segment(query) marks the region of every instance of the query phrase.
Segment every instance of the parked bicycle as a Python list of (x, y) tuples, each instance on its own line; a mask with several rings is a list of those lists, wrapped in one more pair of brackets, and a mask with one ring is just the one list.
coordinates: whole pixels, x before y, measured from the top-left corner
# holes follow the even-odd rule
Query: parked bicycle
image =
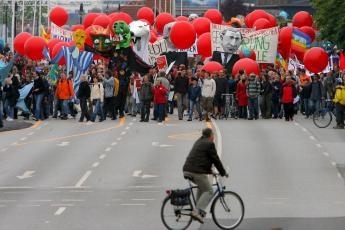
[(316, 126), (320, 128), (326, 128), (332, 123), (333, 117), (334, 116), (335, 118), (335, 107), (333, 101), (329, 99), (328, 99), (324, 101), (324, 106), (314, 113), (313, 117), (313, 121)]
[(238, 113), (236, 101), (235, 96), (234, 94), (222, 94), (222, 95), (224, 98), (225, 105), (224, 108), (223, 117), (227, 120), (229, 117), (237, 119), (238, 117)]
[[(193, 190), (197, 189), (199, 187), (192, 185), (192, 178), (186, 178), (189, 182), (189, 188), (182, 190), (167, 190), (167, 196), (163, 202), (161, 210), (161, 218), (165, 227), (170, 230), (184, 230), (188, 228), (192, 222), (191, 213), (196, 205), (196, 198)], [(232, 191), (227, 191), (225, 186), (221, 185), (218, 174), (214, 174), (215, 182), (213, 185), (214, 191), (210, 211), (213, 221), (219, 228), (227, 230), (234, 229), (240, 225), (244, 217), (245, 207), (244, 209), (244, 204), (240, 196), (236, 193)]]

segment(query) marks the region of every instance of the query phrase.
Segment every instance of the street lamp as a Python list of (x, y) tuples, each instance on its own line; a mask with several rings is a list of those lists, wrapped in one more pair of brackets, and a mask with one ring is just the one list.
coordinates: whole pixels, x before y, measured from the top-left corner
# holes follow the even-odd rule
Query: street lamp
[(80, 19), (80, 24), (82, 24), (83, 17), (84, 11), (83, 6), (83, 2), (82, 4), (81, 2), (79, 11)]

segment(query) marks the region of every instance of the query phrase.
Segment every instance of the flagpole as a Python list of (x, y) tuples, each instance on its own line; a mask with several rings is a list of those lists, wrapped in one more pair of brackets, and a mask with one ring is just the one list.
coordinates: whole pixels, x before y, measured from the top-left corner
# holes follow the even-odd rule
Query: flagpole
[(183, 0), (179, 0), (181, 1), (181, 12), (180, 13), (182, 17), (183, 14)]
[(167, 0), (164, 0), (165, 8), (164, 12), (167, 12)]
[(161, 0), (157, 0), (159, 1), (158, 5), (159, 3), (158, 8), (159, 13), (161, 13)]
[[(39, 0), (39, 18), (38, 27), (40, 27), (42, 23), (41, 19), (42, 15), (42, 0)], [(39, 34), (41, 37), (41, 32), (39, 29)]]
[(157, 0), (154, 0), (154, 17), (156, 17), (157, 7)]
[(11, 42), (12, 46), (11, 44), (12, 49), (12, 51), (14, 47), (13, 46), (14, 42), (13, 44), (14, 39), (15, 29), (15, 0), (12, 0), (12, 21), (11, 25), (12, 23), (11, 34)]
[(35, 32), (36, 20), (36, 12), (37, 4), (37, 0), (35, 0), (34, 5), (34, 10), (33, 23), (32, 32), (33, 36), (35, 36)]
[(25, 11), (25, 0), (21, 0), (23, 1), (22, 4), (22, 33), (24, 30), (24, 25)]

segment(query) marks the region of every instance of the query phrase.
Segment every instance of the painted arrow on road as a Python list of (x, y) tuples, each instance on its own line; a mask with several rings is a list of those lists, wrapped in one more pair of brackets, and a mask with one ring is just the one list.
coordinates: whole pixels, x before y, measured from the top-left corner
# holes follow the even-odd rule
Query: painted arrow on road
[(142, 170), (137, 170), (133, 172), (132, 176), (134, 177), (138, 177), (144, 179), (150, 178), (154, 178), (158, 176), (154, 175), (143, 174)]
[(169, 147), (173, 147), (173, 145), (161, 144), (158, 143), (160, 142), (152, 142), (152, 146), (157, 147), (165, 148)]
[(57, 144), (58, 146), (63, 147), (69, 145), (69, 142), (62, 142), (59, 144)]
[(34, 176), (32, 175), (36, 172), (34, 171), (27, 171), (21, 176), (17, 176), (17, 178), (21, 180), (24, 179), (30, 178)]

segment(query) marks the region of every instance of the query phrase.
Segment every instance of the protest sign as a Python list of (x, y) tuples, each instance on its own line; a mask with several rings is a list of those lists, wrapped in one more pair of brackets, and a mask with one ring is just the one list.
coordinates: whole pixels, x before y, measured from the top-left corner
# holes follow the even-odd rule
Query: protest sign
[(68, 42), (72, 41), (73, 37), (72, 36), (72, 31), (67, 30), (62, 28), (58, 26), (53, 23), (51, 23), (51, 38), (53, 39), (57, 39), (55, 38), (62, 40), (60, 41)]
[(156, 59), (157, 66), (159, 71), (164, 71), (166, 70), (168, 66), (167, 59), (165, 55), (161, 55), (163, 56), (158, 56)]

